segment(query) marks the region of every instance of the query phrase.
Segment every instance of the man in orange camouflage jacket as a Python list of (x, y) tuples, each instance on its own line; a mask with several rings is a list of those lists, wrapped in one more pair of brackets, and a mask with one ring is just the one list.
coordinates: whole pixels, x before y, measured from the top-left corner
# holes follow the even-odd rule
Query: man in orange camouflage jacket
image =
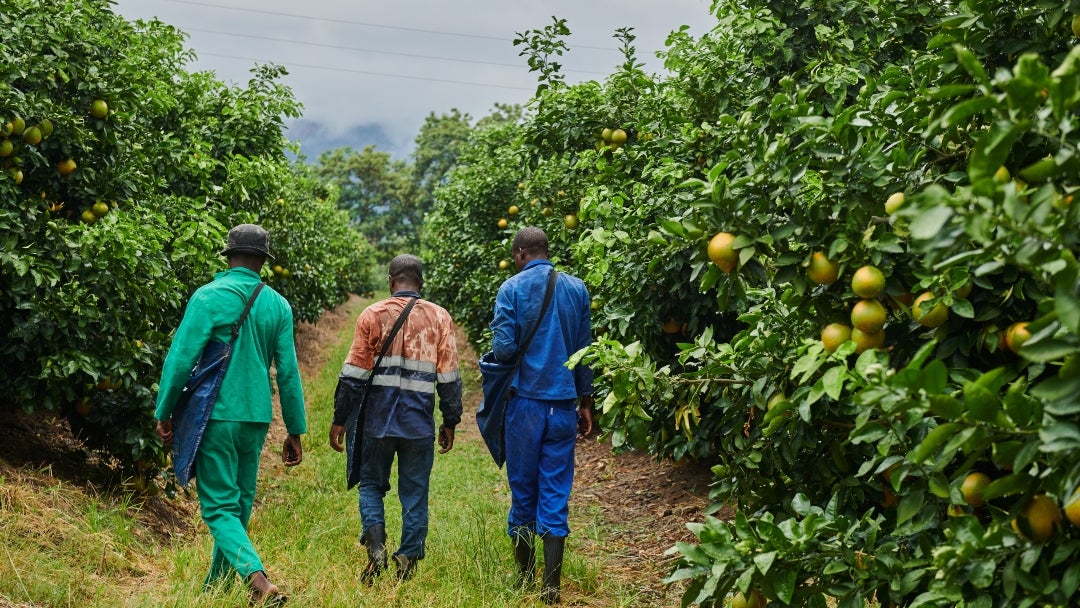
[[(398, 462), (398, 494), (402, 509), (401, 543), (394, 555), (399, 579), (410, 579), (419, 560), (424, 557), (428, 523), (428, 492), (436, 436), (434, 422), (435, 397), (437, 391), (442, 419), (438, 434), (441, 455), (451, 450), (454, 440), (454, 431), (462, 416), (461, 381), (458, 366), (454, 323), (444, 308), (419, 298), (423, 283), (421, 259), (412, 255), (398, 255), (389, 264), (389, 282), (391, 297), (367, 307), (358, 317), (352, 346), (340, 373), (333, 420), (329, 437), (332, 448), (340, 452), (347, 448), (350, 472), (355, 459), (359, 459), (359, 507), (363, 531), (360, 541), (366, 546), (369, 560), (361, 578), (369, 584), (388, 566), (383, 498), (390, 488), (391, 466), (396, 455)], [(386, 339), (402, 311), (412, 300), (416, 301), (378, 366), (374, 369)], [(362, 429), (357, 429), (364, 387), (370, 390), (363, 412)]]

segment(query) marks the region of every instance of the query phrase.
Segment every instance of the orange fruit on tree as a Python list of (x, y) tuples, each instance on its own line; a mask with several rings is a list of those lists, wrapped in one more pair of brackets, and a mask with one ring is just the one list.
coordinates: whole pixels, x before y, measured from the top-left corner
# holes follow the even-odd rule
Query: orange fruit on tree
[(99, 218), (105, 216), (109, 212), (109, 208), (108, 204), (102, 201), (98, 201), (92, 206), (91, 210), (94, 215)]
[(82, 417), (86, 417), (92, 409), (90, 402), (84, 397), (77, 401), (74, 408), (76, 413)]
[(1002, 164), (995, 172), (993, 177), (995, 182), (1001, 184), (1005, 184), (1009, 182), (1011, 178), (1010, 171)]
[(749, 597), (745, 596), (742, 592), (738, 592), (733, 596), (729, 605), (732, 608), (765, 608), (767, 602), (760, 592), (756, 590), (751, 590)]
[(497, 223), (498, 228), (501, 229), (506, 229), (508, 226), (508, 220), (505, 218), (500, 218)]
[(11, 176), (15, 184), (18, 185), (22, 183), (24, 176), (22, 171), (14, 167), (10, 167), (8, 170), (9, 175)]
[(972, 472), (967, 475), (961, 485), (961, 492), (966, 502), (973, 507), (983, 507), (986, 503), (983, 493), (985, 488), (991, 481), (990, 477), (986, 474), (981, 472)]
[(931, 292), (924, 292), (917, 297), (914, 301), (911, 309), (913, 317), (919, 324), (929, 328), (935, 328), (944, 324), (948, 317), (948, 309), (943, 303), (938, 302), (932, 307), (925, 306), (925, 303), (934, 297)]
[(851, 339), (852, 331), (852, 327), (839, 323), (831, 323), (824, 328), (821, 333), (821, 340), (827, 352), (831, 353), (836, 351), (839, 346)]
[(884, 290), (885, 280), (883, 273), (877, 268), (871, 265), (865, 265), (856, 270), (852, 278), (851, 286), (855, 294), (862, 298), (875, 298)]
[(738, 254), (733, 248), (733, 244), (735, 240), (735, 235), (727, 232), (719, 232), (710, 239), (707, 249), (708, 256), (724, 273), (730, 273), (736, 266), (738, 262)]
[(17, 116), (11, 121), (12, 127), (11, 134), (16, 136), (20, 135), (24, 133), (25, 125), (25, 121), (21, 116)]
[(1064, 513), (1069, 522), (1074, 526), (1080, 527), (1080, 488), (1076, 489), (1065, 506)]
[(75, 161), (69, 158), (59, 162), (57, 165), (57, 171), (62, 175), (66, 176), (71, 174), (75, 170), (77, 166)]
[(12, 143), (9, 139), (3, 139), (0, 143), (0, 157), (6, 157), (11, 155), (14, 147)]
[(564, 219), (564, 224), (567, 229), (573, 230), (579, 225), (579, 221), (578, 217), (574, 214), (567, 214)]
[(506, 270), (510, 268), (510, 262), (504, 259), (499, 261), (498, 268), (501, 270)]
[(884, 325), (886, 318), (886, 311), (881, 302), (876, 299), (871, 299), (867, 298), (859, 301), (853, 306), (850, 316), (852, 326), (868, 334), (872, 334), (880, 332)]
[(855, 353), (860, 354), (867, 350), (880, 348), (884, 345), (885, 339), (885, 334), (883, 331), (871, 332), (865, 332), (856, 327), (851, 329), (850, 339), (856, 344)]
[(48, 138), (53, 132), (54, 126), (51, 120), (47, 119), (43, 119), (38, 125), (42, 133), (43, 137)]
[(514, 216), (518, 214), (519, 212), (519, 207), (516, 205), (511, 205), (508, 209), (508, 213), (510, 216)]
[(543, 208), (542, 212), (545, 217), (550, 217), (553, 213), (553, 209), (549, 206)]
[(621, 145), (626, 142), (628, 137), (626, 131), (620, 128), (612, 130), (610, 138), (610, 142), (617, 145)]
[(905, 194), (902, 192), (895, 192), (888, 197), (885, 204), (885, 210), (886, 214), (891, 215), (893, 214), (902, 207), (905, 201)]
[(680, 332), (681, 326), (677, 320), (670, 316), (666, 322), (662, 324), (662, 331), (666, 334), (676, 334)]
[(85, 209), (82, 213), (80, 217), (81, 221), (87, 224), (93, 224), (97, 220), (97, 216), (89, 209)]
[(970, 280), (966, 282), (959, 288), (955, 292), (958, 297), (966, 299), (970, 294), (973, 290), (974, 284)]
[(1031, 337), (1031, 332), (1028, 330), (1029, 322), (1019, 322), (1010, 325), (1005, 334), (1005, 344), (1010, 352), (1017, 353), (1023, 344)]
[(829, 285), (835, 282), (839, 276), (839, 262), (829, 260), (824, 252), (819, 251), (814, 253), (811, 258), (807, 273), (810, 280), (820, 285)]
[(771, 410), (779, 404), (789, 400), (783, 392), (784, 391), (779, 391), (772, 396), (767, 402), (767, 410)]
[(27, 129), (22, 134), (24, 142), (30, 145), (36, 145), (41, 142), (43, 135), (41, 131), (38, 127), (34, 126)]
[(108, 113), (108, 106), (107, 102), (101, 99), (96, 99), (91, 102), (90, 113), (92, 117), (100, 119), (105, 118)]
[(1060, 530), (1062, 523), (1062, 514), (1055, 501), (1046, 495), (1037, 495), (1026, 505), (1012, 522), (1013, 529), (1021, 536), (1033, 543), (1043, 543), (1049, 540)]

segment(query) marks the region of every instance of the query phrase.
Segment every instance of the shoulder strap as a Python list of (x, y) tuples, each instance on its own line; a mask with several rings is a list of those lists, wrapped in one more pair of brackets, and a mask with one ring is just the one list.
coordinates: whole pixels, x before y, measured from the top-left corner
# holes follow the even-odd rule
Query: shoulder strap
[(230, 343), (235, 343), (239, 335), (240, 329), (247, 317), (254, 301), (266, 283), (261, 281), (254, 290), (252, 294), (248, 299), (241, 315), (236, 323), (232, 327), (232, 333)]
[(388, 350), (394, 338), (404, 323), (411, 310), (419, 299), (414, 297), (403, 310), (395, 322), (385, 341), (378, 357), (375, 361), (371, 373), (373, 378), (381, 362)]
[(542, 306), (536, 321), (531, 328), (525, 339), (512, 360), (515, 364), (523, 357), (537, 330), (549, 306), (553, 293), (557, 278), (557, 271), (553, 269), (549, 274), (549, 277)]

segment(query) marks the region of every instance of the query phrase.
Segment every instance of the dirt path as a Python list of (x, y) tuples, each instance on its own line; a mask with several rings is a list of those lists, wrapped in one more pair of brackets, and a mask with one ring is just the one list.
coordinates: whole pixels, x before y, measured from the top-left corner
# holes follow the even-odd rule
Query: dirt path
[[(684, 524), (689, 521), (701, 521), (709, 502), (707, 498), (711, 474), (707, 467), (691, 464), (679, 466), (667, 461), (658, 462), (649, 455), (637, 452), (614, 455), (609, 443), (583, 439), (578, 445), (575, 484), (571, 502), (575, 509), (598, 509), (607, 531), (608, 545), (586, 544), (584, 550), (608, 563), (605, 573), (638, 591), (634, 606), (677, 606), (681, 589), (667, 588), (662, 582), (676, 559), (664, 553), (677, 542), (695, 540)], [(345, 324), (352, 325), (358, 313), (370, 301), (354, 296), (348, 303), (324, 314), (317, 324), (300, 324), (296, 337), (302, 375), (316, 374), (328, 364), (325, 345), (334, 343)], [(458, 330), (459, 358), (465, 385), (463, 398), (465, 411), (458, 433), (459, 441), (481, 441), (473, 416), (480, 400), (477, 359), (464, 334)], [(279, 422), (273, 433), (284, 434)], [(268, 446), (281, 445), (275, 438)], [(276, 460), (264, 457), (264, 462)]]

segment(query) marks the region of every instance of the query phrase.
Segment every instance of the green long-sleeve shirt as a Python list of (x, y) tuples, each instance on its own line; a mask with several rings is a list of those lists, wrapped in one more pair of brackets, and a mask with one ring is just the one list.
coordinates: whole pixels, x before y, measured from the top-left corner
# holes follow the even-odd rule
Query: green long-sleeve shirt
[[(303, 392), (296, 358), (291, 307), (285, 298), (267, 285), (256, 299), (242, 328), (211, 416), (215, 420), (270, 423), (273, 417), (270, 368), (272, 363), (276, 369), (282, 416), (289, 434), (302, 434), (307, 432)], [(164, 363), (156, 405), (155, 419), (164, 421), (170, 418), (182, 390), (208, 341), (214, 339), (224, 342), (230, 341), (232, 325), (239, 319), (248, 298), (261, 280), (258, 274), (248, 269), (237, 267), (216, 274), (213, 281), (201, 287), (191, 296)]]

